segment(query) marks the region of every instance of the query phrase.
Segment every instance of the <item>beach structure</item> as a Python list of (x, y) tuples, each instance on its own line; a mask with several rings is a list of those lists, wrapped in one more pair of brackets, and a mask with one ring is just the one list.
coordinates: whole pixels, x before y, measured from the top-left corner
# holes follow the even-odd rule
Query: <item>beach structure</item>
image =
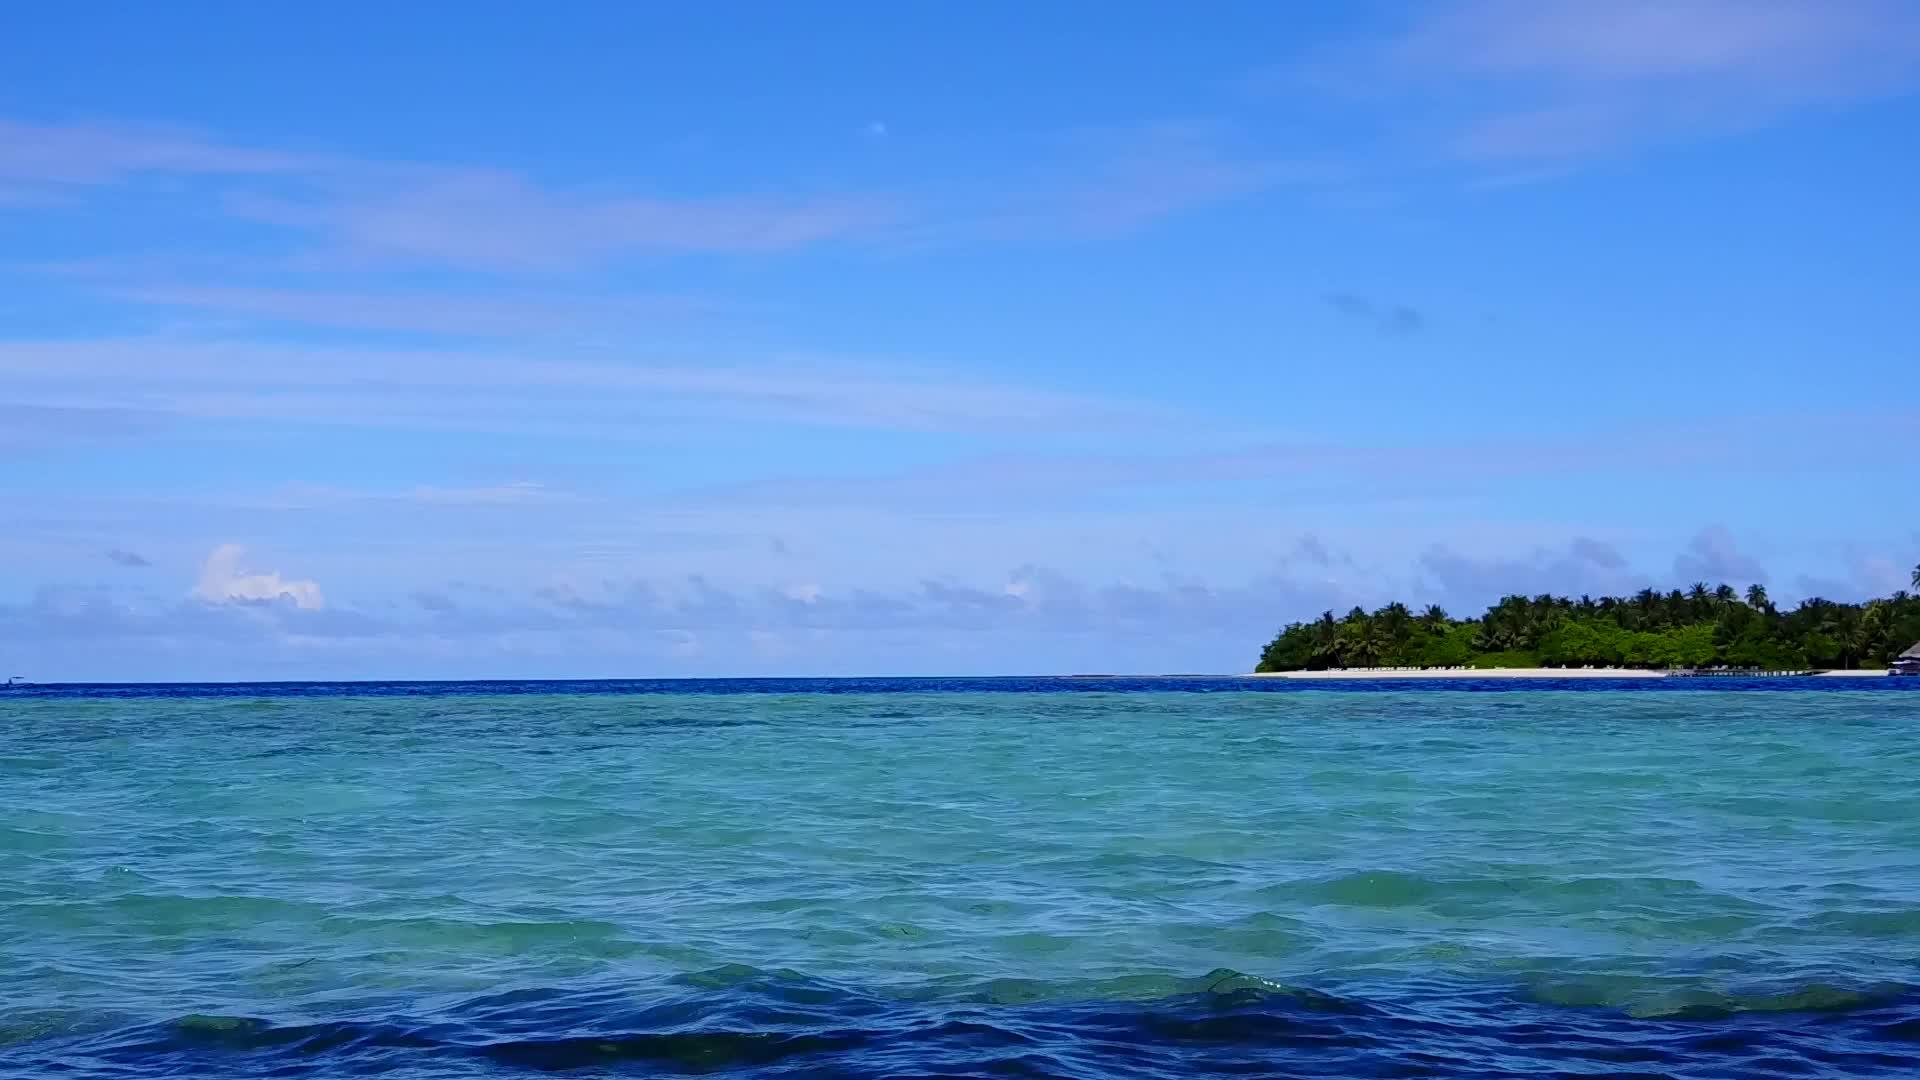
[(1910, 676), (1920, 676), (1920, 643), (1916, 643), (1891, 662), (1889, 666), (1889, 673), (1893, 675)]

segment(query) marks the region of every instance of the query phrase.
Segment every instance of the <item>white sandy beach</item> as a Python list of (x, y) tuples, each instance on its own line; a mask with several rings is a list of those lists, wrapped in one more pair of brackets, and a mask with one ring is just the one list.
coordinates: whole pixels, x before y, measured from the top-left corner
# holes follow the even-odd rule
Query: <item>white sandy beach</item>
[[(1612, 668), (1374, 669), (1357, 669), (1255, 673), (1249, 677), (1301, 680), (1484, 679), (1659, 679), (1671, 677), (1672, 673), (1660, 670)], [(1887, 677), (1886, 670), (1828, 670), (1814, 673), (1813, 677)]]
[(1411, 669), (1385, 668), (1371, 669), (1354, 668), (1305, 671), (1255, 673), (1252, 677), (1306, 680), (1401, 679), (1514, 679), (1539, 678), (1572, 679), (1586, 678), (1631, 679), (1665, 678), (1669, 673), (1662, 671), (1614, 668), (1523, 668), (1467, 669), (1457, 668)]

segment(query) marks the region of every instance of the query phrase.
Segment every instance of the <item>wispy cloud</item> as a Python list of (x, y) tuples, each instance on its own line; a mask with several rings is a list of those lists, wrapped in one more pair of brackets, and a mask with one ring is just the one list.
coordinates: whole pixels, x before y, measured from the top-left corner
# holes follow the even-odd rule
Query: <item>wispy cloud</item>
[(1517, 554), (1478, 555), (1435, 544), (1419, 557), (1419, 567), (1426, 584), (1423, 590), (1449, 608), (1465, 615), (1505, 594), (1624, 595), (1658, 582), (1657, 578), (1632, 570), (1612, 547), (1589, 539), (1576, 539), (1563, 548), (1538, 547), (1529, 552)]
[(903, 221), (890, 238), (898, 243), (929, 246), (1103, 237), (1126, 234), (1181, 216), (1287, 188), (1320, 186), (1339, 174), (1327, 161), (1280, 155), (1251, 143), (1228, 125), (1213, 123), (1151, 123), (1128, 127), (1101, 128), (1009, 138), (1020, 162), (1001, 175), (938, 185), (917, 199), (918, 213)]
[(390, 291), (346, 291), (248, 286), (172, 284), (109, 284), (104, 293), (133, 303), (191, 310), (251, 321), (354, 330), (387, 330), (482, 338), (523, 338), (600, 332), (650, 325), (712, 308), (712, 302), (676, 294), (603, 297), (514, 293), (504, 294)]
[(1626, 560), (1615, 546), (1603, 541), (1587, 537), (1575, 537), (1569, 547), (1570, 553), (1577, 558), (1607, 570), (1618, 570), (1626, 565)]
[[(1327, 163), (1281, 157), (1243, 145), (1219, 124), (1167, 123), (1030, 136), (1021, 165), (1002, 175), (933, 183), (908, 193), (866, 190), (665, 192), (618, 177), (551, 178), (482, 165), (400, 161), (236, 145), (205, 136), (82, 124), (33, 126), (0, 122), (0, 189), (15, 193), (8, 201), (77, 197), (78, 190), (160, 176), (189, 180), (169, 196), (198, 213), (215, 212), (262, 229), (281, 242), (278, 266), (323, 272), (431, 269), (514, 275), (581, 271), (631, 259), (695, 255), (759, 257), (851, 242), (914, 246), (1126, 231), (1176, 214), (1282, 187), (1327, 179)], [(393, 313), (353, 315), (337, 304), (325, 312), (291, 297), (229, 290), (223, 304), (261, 314), (345, 325), (395, 321)], [(200, 306), (190, 290), (172, 286), (150, 290), (155, 301)], [(889, 137), (887, 125), (877, 120), (862, 129), (871, 140)]]
[(438, 614), (450, 614), (458, 610), (458, 605), (447, 593), (431, 590), (417, 590), (410, 596), (416, 605), (423, 610)]
[(453, 164), (401, 162), (236, 145), (197, 135), (96, 125), (31, 125), (0, 121), (0, 185), (31, 199), (36, 191), (71, 194), (71, 189), (128, 182), (150, 174), (203, 180), (231, 216), (291, 232), (308, 244), (304, 258), (313, 265), (446, 267), (491, 271), (539, 272), (580, 268), (627, 256), (700, 254), (768, 254), (872, 232), (896, 221), (900, 210), (888, 199), (871, 195), (669, 195), (621, 186), (548, 184), (509, 170)]
[(128, 441), (155, 434), (167, 426), (168, 418), (145, 409), (86, 403), (38, 404), (20, 400), (24, 386), (0, 387), (0, 456), (10, 456), (57, 447), (91, 443)]
[(647, 424), (686, 424), (709, 418), (899, 430), (1011, 430), (1038, 423), (1066, 429), (1140, 423), (1154, 411), (1087, 396), (910, 370), (801, 359), (753, 365), (588, 361), (574, 355), (467, 349), (392, 349), (307, 346), (261, 342), (114, 339), (93, 341), (0, 342), (0, 373), (15, 404), (37, 410), (83, 408), (152, 416), (282, 420), (390, 427), (593, 431), (653, 435)]
[(1622, 0), (1605, 4), (1572, 0), (1477, 0), (1438, 8), (1388, 49), (1391, 64), (1402, 76), (1453, 82), (1453, 90), (1494, 89), (1501, 104), (1481, 106), (1456, 137), (1454, 147), (1464, 157), (1490, 162), (1567, 161), (1628, 149), (1647, 143), (1755, 126), (1798, 108), (1912, 89), (1920, 80), (1920, 9), (1899, 0)]
[(148, 559), (135, 552), (120, 548), (111, 548), (104, 553), (106, 558), (117, 565), (129, 568), (146, 568), (152, 565)]
[(1048, 209), (1055, 217), (1088, 231), (1126, 230), (1179, 213), (1247, 197), (1289, 183), (1313, 182), (1323, 178), (1327, 169), (1320, 163), (1286, 160), (1234, 146), (1213, 129), (1174, 126), (1105, 135), (1091, 144), (1102, 148), (1087, 155), (1093, 163), (1078, 165), (1079, 181), (1057, 187), (1059, 205)]
[(319, 257), (347, 267), (390, 264), (457, 267), (493, 271), (549, 271), (577, 269), (626, 255), (763, 254), (792, 250), (843, 237), (873, 232), (896, 221), (899, 211), (886, 200), (872, 197), (729, 197), (669, 198), (542, 187), (519, 175), (500, 171), (436, 169), (405, 174), (378, 189), (298, 199), (247, 194), (229, 200), (229, 209), (239, 217), (308, 233), (320, 241)]
[(377, 506), (411, 505), (425, 507), (511, 507), (560, 504), (579, 501), (580, 497), (570, 492), (559, 491), (538, 482), (521, 480), (487, 485), (462, 487), (425, 485), (387, 490), (304, 485), (288, 485), (263, 495), (237, 500), (240, 505), (259, 510), (305, 510), (326, 509), (358, 504)]
[(1318, 51), (1287, 67), (1268, 69), (1249, 82), (1254, 92), (1271, 98), (1283, 87), (1361, 108), (1355, 118), (1388, 134), (1385, 153), (1404, 169), (1431, 166), (1435, 157), (1481, 172), (1468, 185), (1481, 189), (1550, 180), (1590, 161), (1679, 140), (1708, 137), (1769, 125), (1804, 110), (1920, 89), (1920, 7), (1898, 0), (1459, 0), (1403, 7), (1404, 21), (1376, 35)]
[(1731, 532), (1723, 526), (1713, 526), (1699, 532), (1675, 559), (1673, 569), (1675, 578), (1686, 582), (1703, 581), (1715, 584), (1722, 582), (1751, 584), (1756, 583), (1765, 584), (1770, 580), (1766, 570), (1755, 560), (1740, 551)]
[(1276, 611), (1302, 611), (1355, 594), (1329, 584), (1270, 576), (1236, 584), (1216, 584), (1170, 575), (1139, 581), (1092, 582), (1052, 568), (1030, 564), (1014, 568), (988, 582), (929, 577), (909, 584), (828, 587), (814, 582), (725, 584), (697, 575), (656, 579), (605, 581), (583, 586), (556, 584), (509, 603), (468, 607), (437, 593), (416, 605), (448, 620), (435, 624), (452, 631), (471, 618), (475, 626), (493, 628), (505, 623), (544, 628), (562, 627), (709, 633), (717, 631), (786, 631), (879, 632), (901, 630), (1043, 630), (1058, 633), (1165, 633), (1170, 629), (1235, 627), (1248, 635), (1267, 628)]
[[(1189, 493), (1206, 485), (1233, 485), (1234, 490), (1323, 497), (1344, 501), (1387, 500), (1446, 492), (1461, 496), (1519, 478), (1543, 475), (1637, 474), (1651, 468), (1735, 469), (1756, 467), (1774, 436), (1766, 423), (1730, 419), (1682, 431), (1624, 428), (1556, 432), (1473, 441), (1259, 443), (1232, 448), (1161, 454), (1008, 454), (907, 468), (831, 475), (788, 475), (707, 490), (697, 495), (717, 503), (745, 500), (804, 505), (1010, 505), (1029, 501), (1057, 507), (1115, 492), (1175, 488)], [(1807, 417), (1805, 422), (1826, 434), (1803, 460), (1811, 467), (1846, 461), (1870, 445), (1881, 445), (1887, 425), (1908, 422), (1904, 413), (1881, 416)]]
[(1538, 76), (1569, 82), (1608, 84), (1703, 78), (1740, 81), (1786, 93), (1817, 96), (1868, 88), (1876, 77), (1891, 74), (1914, 49), (1920, 14), (1901, 0), (1615, 0), (1601, 5), (1583, 0), (1472, 0), (1426, 9), (1427, 17), (1395, 45), (1394, 51), (1405, 63), (1500, 76)]
[(0, 120), (0, 180), (23, 184), (88, 185), (111, 183), (146, 174), (218, 176), (265, 176), (307, 174), (338, 167), (338, 160), (313, 155), (233, 146), (193, 134), (92, 125), (31, 125)]
[[(1279, 523), (1325, 530), (1350, 522), (1460, 521), (1516, 495), (1541, 499), (1544, 489), (1580, 488), (1591, 528), (1659, 520), (1646, 494), (1646, 476), (1674, 473), (1736, 481), (1768, 470), (1781, 418), (1744, 417), (1682, 425), (1635, 425), (1579, 430), (1562, 419), (1559, 429), (1456, 441), (1441, 434), (1389, 443), (1385, 432), (1344, 441), (1255, 442), (1211, 448), (1189, 441), (1187, 451), (1086, 453), (1014, 452), (909, 466), (767, 467), (759, 477), (692, 487), (673, 496), (672, 505), (702, 514), (741, 511), (788, 518), (816, 515), (968, 516), (1014, 529), (1023, 518), (1061, 525), (1098, 522), (1102, 533), (1181, 535), (1190, 552), (1195, 536)], [(1883, 452), (1889, 432), (1911, 428), (1904, 414), (1863, 414), (1802, 419), (1820, 432), (1804, 439), (1802, 454), (1789, 468), (1818, 477)], [(1265, 558), (1282, 547), (1234, 550), (1231, 559)], [(1100, 541), (1102, 558), (1115, 550)]]
[(1326, 295), (1328, 305), (1339, 314), (1387, 335), (1402, 336), (1417, 333), (1426, 327), (1427, 319), (1419, 310), (1404, 304), (1377, 300), (1351, 292), (1337, 292)]
[[(326, 606), (316, 583), (246, 568), (243, 552), (228, 544), (212, 553), (191, 598), (175, 602), (99, 588), (46, 586), (24, 604), (0, 604), (0, 643), (29, 659), (60, 660), (83, 676), (74, 642), (112, 643), (120, 663), (152, 651), (176, 663), (213, 656), (226, 665), (220, 674), (314, 676), (343, 661), (362, 673), (374, 658), (415, 677), (453, 656), (467, 674), (630, 674), (812, 670), (852, 663), (852, 670), (1021, 670), (1022, 648), (1045, 641), (1057, 663), (1092, 661), (1100, 670), (1242, 670), (1275, 627), (1325, 611), (1402, 599), (1472, 615), (1505, 593), (1619, 594), (1686, 586), (1689, 572), (1643, 572), (1606, 541), (1578, 537), (1517, 552), (1472, 554), (1436, 543), (1406, 564), (1357, 563), (1348, 552), (1324, 548), (1267, 573), (1221, 581), (1166, 572), (1139, 578), (1097, 578), (1033, 562), (981, 577), (932, 576), (895, 583), (827, 584), (808, 579), (724, 582), (694, 574), (556, 583), (532, 590), (446, 586), (415, 588), (402, 603), (368, 611)], [(1801, 577), (1800, 591), (1852, 599), (1887, 585), (1896, 560), (1861, 552), (1848, 561), (1845, 580)], [(1326, 573), (1334, 565), (1352, 570), (1342, 580)]]

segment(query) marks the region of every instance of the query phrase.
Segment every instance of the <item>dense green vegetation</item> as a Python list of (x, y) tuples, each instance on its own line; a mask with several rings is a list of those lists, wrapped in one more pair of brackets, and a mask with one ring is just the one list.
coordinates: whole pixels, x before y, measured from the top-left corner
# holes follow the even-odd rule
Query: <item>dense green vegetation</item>
[[(1258, 671), (1312, 670), (1340, 667), (1556, 667), (1609, 666), (1664, 668), (1724, 666), (1775, 669), (1880, 667), (1920, 639), (1920, 598), (1904, 591), (1863, 604), (1845, 604), (1814, 598), (1789, 611), (1780, 611), (1757, 584), (1740, 593), (1726, 584), (1714, 589), (1702, 583), (1664, 594), (1648, 589), (1626, 598), (1505, 597), (1477, 619), (1455, 620), (1436, 605), (1417, 613), (1396, 602), (1369, 613), (1357, 607), (1339, 619), (1330, 610), (1313, 622), (1288, 624), (1262, 651)], [(1920, 567), (1914, 568), (1913, 585), (1920, 591)]]

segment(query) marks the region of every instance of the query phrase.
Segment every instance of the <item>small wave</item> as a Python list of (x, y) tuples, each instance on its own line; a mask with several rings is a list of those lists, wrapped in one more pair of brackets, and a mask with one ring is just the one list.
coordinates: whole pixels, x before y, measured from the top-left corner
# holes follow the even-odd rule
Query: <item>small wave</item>
[(435, 917), (387, 918), (358, 916), (332, 916), (317, 924), (318, 940), (341, 939), (393, 948), (456, 948), (472, 954), (509, 956), (533, 953), (563, 952), (567, 954), (612, 957), (628, 955), (643, 948), (615, 924), (593, 920), (563, 920), (559, 921), (463, 919)]
[(611, 985), (502, 991), (428, 1007), (370, 1010), (322, 1020), (198, 1014), (84, 1034), (33, 1033), (0, 1050), (0, 1072), (58, 1070), (68, 1076), (234, 1076), (409, 1072), (457, 1075), (504, 1075), (575, 1070), (729, 1075), (1166, 1077), (1225, 1074), (1480, 1077), (1559, 1075), (1910, 1076), (1920, 1069), (1920, 993), (1907, 985), (1851, 989), (1816, 985), (1759, 995), (1672, 994), (1665, 1008), (1595, 1009), (1596, 990), (1519, 996), (1488, 986), (1405, 985), (1365, 998), (1315, 992), (1227, 969), (1188, 978), (1145, 975), (1067, 985), (987, 983), (903, 994), (842, 986), (793, 972), (737, 966), (696, 972), (642, 987)]
[(1638, 1019), (1712, 1020), (1762, 1014), (1811, 1013), (1840, 1014), (1901, 1006), (1920, 999), (1920, 988), (1894, 982), (1851, 987), (1816, 982), (1782, 987), (1769, 987), (1740, 992), (1683, 983), (1673, 979), (1650, 977), (1538, 982), (1526, 991), (1529, 1000), (1546, 1006), (1605, 1009)]
[(788, 1057), (855, 1050), (866, 1040), (860, 1032), (830, 1033), (708, 1029), (689, 1031), (610, 1031), (576, 1035), (498, 1036), (445, 1023), (395, 1020), (276, 1025), (260, 1018), (194, 1015), (146, 1029), (147, 1038), (128, 1040), (124, 1050), (134, 1055), (171, 1059), (212, 1054), (261, 1058), (342, 1058), (391, 1057), (395, 1051), (414, 1051), (433, 1057), (476, 1058), (539, 1071), (560, 1071), (625, 1062), (644, 1062), (702, 1072), (772, 1064)]
[(1382, 869), (1351, 871), (1337, 875), (1305, 878), (1266, 885), (1253, 892), (1254, 898), (1276, 908), (1317, 907), (1416, 911), (1441, 916), (1467, 918), (1507, 908), (1534, 918), (1544, 914), (1578, 922), (1596, 912), (1609, 913), (1608, 925), (1618, 927), (1624, 915), (1637, 915), (1657, 924), (1686, 923), (1706, 933), (1724, 934), (1747, 927), (1749, 921), (1770, 913), (1767, 907), (1735, 894), (1717, 891), (1690, 879), (1649, 876), (1556, 875), (1535, 873), (1508, 874), (1491, 871), (1467, 874), (1435, 874)]

